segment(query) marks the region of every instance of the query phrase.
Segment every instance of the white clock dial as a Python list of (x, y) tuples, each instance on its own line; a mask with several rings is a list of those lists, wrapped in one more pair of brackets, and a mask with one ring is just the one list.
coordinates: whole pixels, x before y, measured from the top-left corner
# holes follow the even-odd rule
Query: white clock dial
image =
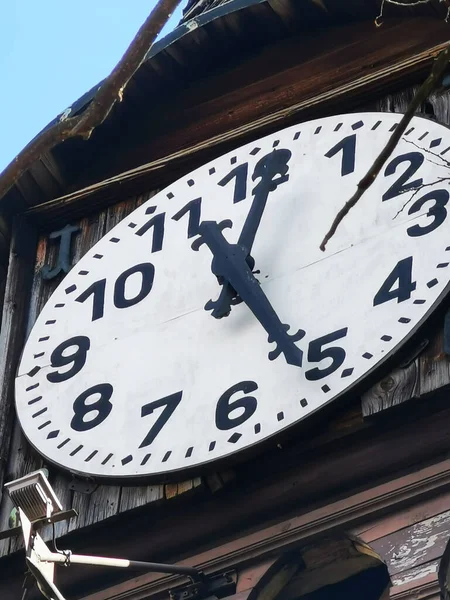
[(440, 125), (416, 117), (372, 187), (343, 223), (323, 254), (318, 245), (336, 214), (387, 141), (401, 115), (368, 113), (330, 117), (291, 127), (244, 146), (190, 173), (142, 205), (94, 246), (63, 280), (41, 313), (26, 343), (16, 382), (17, 411), (26, 436), (46, 459), (76, 473), (113, 478), (157, 476), (199, 466), (242, 451), (288, 428), (348, 390), (400, 347), (425, 319), (448, 289), (450, 249), (446, 152), (450, 149), (450, 132)]

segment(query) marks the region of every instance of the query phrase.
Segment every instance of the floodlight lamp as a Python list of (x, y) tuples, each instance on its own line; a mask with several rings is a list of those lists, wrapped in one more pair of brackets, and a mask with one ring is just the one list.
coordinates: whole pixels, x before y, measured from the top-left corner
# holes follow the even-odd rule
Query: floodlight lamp
[(28, 474), (20, 478), (5, 484), (7, 490), (12, 501), (16, 508), (20, 508), (31, 522), (46, 518), (49, 519), (53, 513), (62, 510), (62, 506), (50, 484), (45, 473), (42, 469)]

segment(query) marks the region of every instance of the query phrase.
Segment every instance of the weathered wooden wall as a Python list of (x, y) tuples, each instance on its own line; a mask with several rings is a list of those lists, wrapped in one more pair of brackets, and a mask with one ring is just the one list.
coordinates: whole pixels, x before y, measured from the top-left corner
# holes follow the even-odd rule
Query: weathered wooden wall
[[(199, 477), (175, 484), (129, 487), (97, 485), (93, 483), (78, 481), (44, 463), (43, 459), (32, 449), (22, 434), (18, 421), (14, 419), (12, 438), (6, 469), (7, 479), (14, 479), (34, 470), (45, 466), (49, 469), (51, 482), (65, 509), (74, 508), (80, 516), (56, 524), (56, 533), (59, 537), (71, 531), (97, 522), (117, 514), (148, 503), (153, 503), (174, 497), (194, 490), (202, 484)], [(80, 232), (74, 236), (72, 247), (72, 259), (73, 265), (100, 239), (112, 228), (139, 205), (154, 194), (151, 193), (120, 202), (101, 212), (71, 223), (80, 228)], [(50, 281), (42, 279), (41, 269), (45, 265), (55, 266), (58, 245), (51, 242), (48, 237), (48, 232), (43, 232), (39, 237), (37, 249), (26, 330), (30, 331), (38, 315), (48, 299), (61, 280), (61, 275)], [(12, 506), (6, 494), (2, 498), (0, 517), (0, 530), (7, 529)], [(15, 551), (22, 545), (20, 537), (0, 541), (0, 556)], [(43, 536), (49, 539), (52, 532), (48, 529)], [(8, 331), (13, 343), (15, 331)]]
[[(46, 464), (50, 471), (50, 479), (65, 508), (73, 507), (81, 515), (77, 518), (57, 524), (57, 537), (61, 536), (76, 529), (96, 523), (110, 517), (145, 504), (152, 504), (203, 487), (205, 482), (198, 478), (176, 484), (129, 487), (88, 485), (89, 493), (85, 493), (79, 483)], [(367, 416), (415, 397), (423, 396), (438, 388), (450, 385), (450, 368), (448, 358), (442, 351), (442, 333), (438, 333), (419, 357), (414, 358), (406, 367), (399, 368), (365, 394), (362, 404), (362, 415)], [(80, 227), (80, 233), (75, 237), (73, 245), (73, 264), (77, 262), (89, 248), (117, 223), (153, 194), (151, 193), (114, 204), (109, 208), (70, 223)], [(57, 247), (48, 240), (48, 230), (40, 236), (32, 286), (32, 292), (27, 325), (28, 332), (40, 311), (60, 280), (44, 281), (40, 272), (44, 264), (54, 265)], [(17, 422), (15, 421), (6, 472), (7, 479), (13, 479), (42, 466), (43, 461), (24, 439)], [(360, 107), (360, 109), (401, 112), (405, 110), (414, 90), (408, 89), (397, 94), (387, 96), (373, 105)], [(448, 93), (431, 97), (422, 110), (442, 123), (450, 123), (450, 103)], [(7, 528), (11, 505), (4, 496), (0, 513), (0, 529)], [(206, 482), (212, 491), (222, 487), (231, 476), (210, 475)], [(0, 556), (16, 550), (21, 543), (15, 538), (0, 542)]]

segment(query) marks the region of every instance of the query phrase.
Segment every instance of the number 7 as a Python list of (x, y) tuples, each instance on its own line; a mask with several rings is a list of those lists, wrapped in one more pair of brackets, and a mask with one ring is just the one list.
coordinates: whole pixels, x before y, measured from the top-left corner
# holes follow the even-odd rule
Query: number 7
[(182, 396), (182, 391), (181, 391), (142, 406), (141, 411), (141, 418), (153, 413), (154, 409), (165, 407), (140, 445), (139, 449), (150, 445), (155, 439), (158, 434), (174, 412), (181, 400)]

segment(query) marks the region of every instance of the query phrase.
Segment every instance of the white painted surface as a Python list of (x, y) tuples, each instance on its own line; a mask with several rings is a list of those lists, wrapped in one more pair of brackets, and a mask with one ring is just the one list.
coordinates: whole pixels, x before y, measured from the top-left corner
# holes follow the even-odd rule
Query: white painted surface
[[(447, 289), (450, 269), (449, 217), (428, 234), (412, 238), (406, 231), (414, 225), (425, 227), (436, 219), (427, 212), (436, 204), (430, 200), (417, 213), (407, 214), (414, 202), (435, 189), (448, 190), (446, 156), (440, 156), (450, 144), (450, 131), (435, 123), (415, 117), (411, 130), (399, 144), (393, 156), (420, 151), (426, 159), (408, 181), (422, 178), (426, 187), (382, 201), (382, 195), (403, 174), (410, 163), (402, 162), (393, 175), (382, 174), (343, 223), (323, 254), (319, 249), (320, 241), (339, 210), (388, 139), (389, 131), (402, 116), (394, 114), (368, 113), (331, 117), (291, 127), (227, 154), (184, 177), (137, 209), (96, 244), (64, 279), (40, 315), (26, 344), (16, 382), (16, 403), (21, 425), (30, 442), (49, 460), (72, 471), (88, 475), (114, 477), (154, 475), (190, 468), (239, 452), (300, 421), (341, 394), (394, 352), (430, 313)], [(217, 298), (221, 289), (211, 270), (211, 253), (205, 245), (195, 253), (187, 236), (188, 214), (177, 221), (171, 218), (191, 200), (202, 197), (202, 220), (232, 220), (234, 226), (223, 233), (230, 243), (236, 243), (253, 199), (251, 173), (260, 158), (271, 151), (278, 140), (277, 149), (290, 149), (289, 180), (270, 194), (252, 251), (262, 288), (283, 323), (307, 333), (296, 345), (304, 351), (302, 367), (288, 365), (282, 355), (269, 362), (267, 334), (245, 303), (233, 307), (230, 316), (217, 321), (203, 307), (208, 300)], [(230, 386), (248, 380), (256, 382), (257, 407), (251, 417), (237, 427), (219, 431), (214, 423), (217, 401)], [(112, 385), (111, 410), (102, 423), (84, 432), (71, 429), (75, 399), (89, 387), (106, 383)], [(118, 310), (112, 300), (115, 281), (126, 270), (145, 261), (155, 266), (154, 288), (140, 303)], [(316, 366), (323, 370), (331, 364), (331, 358), (313, 364), (308, 358), (308, 346), (314, 339), (348, 327), (347, 336), (324, 347), (341, 346), (347, 353), (343, 365), (322, 380), (308, 381), (304, 373)], [(72, 366), (57, 368), (51, 364), (51, 354), (59, 344), (75, 336), (87, 336), (91, 341), (84, 366), (77, 374), (60, 383), (50, 383), (47, 374), (67, 371)], [(374, 307), (373, 298), (398, 262), (412, 256), (412, 277), (417, 286), (405, 301), (390, 300)], [(164, 408), (142, 417), (141, 407), (182, 390), (182, 399), (150, 446), (138, 448)], [(217, 185), (234, 167), (249, 161), (247, 198), (233, 205), (234, 180), (224, 186)], [(342, 151), (329, 158), (324, 155), (346, 136), (356, 134), (355, 171), (341, 176)], [(106, 281), (104, 317), (92, 321), (92, 296), (84, 302), (75, 301), (89, 286), (105, 277)], [(152, 216), (166, 212), (163, 250), (152, 253), (152, 230), (141, 236), (135, 234)], [(136, 273), (128, 279), (124, 294), (129, 298), (138, 294), (141, 278)], [(84, 416), (86, 424), (99, 415), (94, 409)], [(397, 216), (397, 212), (414, 192), (413, 202)], [(234, 419), (243, 412), (238, 408), (230, 416)], [(157, 207), (154, 213), (145, 215), (149, 206)], [(236, 393), (230, 400), (236, 400), (245, 394)]]

